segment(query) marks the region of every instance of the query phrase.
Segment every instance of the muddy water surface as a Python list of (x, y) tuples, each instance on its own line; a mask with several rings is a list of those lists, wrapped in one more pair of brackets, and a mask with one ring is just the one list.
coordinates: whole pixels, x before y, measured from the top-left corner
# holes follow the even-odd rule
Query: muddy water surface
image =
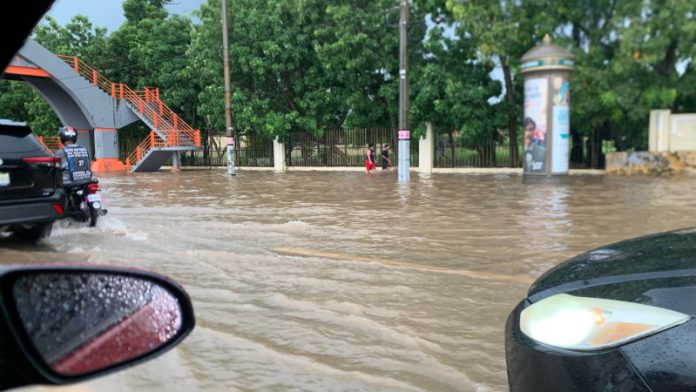
[(506, 391), (503, 330), (506, 318), (533, 280), (553, 265), (588, 249), (633, 236), (696, 225), (696, 178), (636, 178), (574, 177), (565, 185), (522, 185), (520, 177), (503, 175), (436, 175), (425, 178), (414, 175), (410, 184), (397, 184), (395, 174), (333, 173), (314, 172), (278, 174), (242, 171), (233, 179), (216, 170), (101, 177), (108, 213), (95, 229), (62, 223), (41, 247), (31, 248), (10, 240), (0, 242), (1, 263), (33, 263), (45, 261), (80, 261), (141, 267), (166, 274), (183, 284), (193, 298), (198, 323), (194, 332), (177, 348), (146, 364), (78, 386), (80, 390), (108, 391), (283, 390), (339, 391), (354, 390), (395, 391), (425, 390), (452, 391)]

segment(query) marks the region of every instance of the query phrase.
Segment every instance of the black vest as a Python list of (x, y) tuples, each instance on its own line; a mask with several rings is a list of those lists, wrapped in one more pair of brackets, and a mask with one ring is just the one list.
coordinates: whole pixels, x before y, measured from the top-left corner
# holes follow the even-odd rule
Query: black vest
[(70, 173), (71, 181), (83, 181), (90, 180), (92, 176), (90, 158), (87, 148), (80, 146), (73, 147), (72, 145), (64, 148), (68, 164), (68, 169)]

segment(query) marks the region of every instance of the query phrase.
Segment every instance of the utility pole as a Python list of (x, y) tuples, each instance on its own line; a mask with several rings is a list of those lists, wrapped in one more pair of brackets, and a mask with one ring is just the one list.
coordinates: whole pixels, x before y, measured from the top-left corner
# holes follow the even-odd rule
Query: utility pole
[(400, 56), (399, 87), (399, 119), (398, 142), (398, 182), (408, 182), (410, 179), (410, 132), (408, 122), (409, 94), (408, 63), (408, 18), (409, 14), (408, 7), (408, 0), (400, 0)]
[(229, 66), (229, 49), (228, 34), (227, 11), (227, 0), (222, 0), (222, 25), (224, 68), (224, 83), (225, 105), (226, 133), (227, 145), (226, 149), (227, 161), (227, 172), (228, 176), (235, 176), (234, 149), (235, 141), (233, 135), (233, 123), (231, 103), (231, 90)]

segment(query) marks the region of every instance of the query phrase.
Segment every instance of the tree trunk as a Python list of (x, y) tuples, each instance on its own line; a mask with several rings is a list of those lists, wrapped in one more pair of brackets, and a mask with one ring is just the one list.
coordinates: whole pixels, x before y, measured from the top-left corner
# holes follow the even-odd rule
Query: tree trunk
[(593, 133), (592, 154), (592, 168), (595, 169), (599, 168), (599, 154), (600, 148), (598, 139), (599, 139), (597, 130), (595, 129)]
[(492, 167), (497, 167), (496, 145), (496, 144), (495, 140), (491, 139), (490, 138), (487, 144), (487, 147), (489, 151), (489, 166)]
[(570, 156), (570, 160), (572, 168), (574, 168), (583, 163), (584, 159), (583, 145), (582, 138), (581, 134), (574, 129), (571, 133), (572, 147)]
[(576, 48), (577, 48), (581, 47), (581, 43), (580, 34), (581, 32), (577, 22), (573, 22), (572, 25), (572, 38)]
[(292, 154), (293, 148), (292, 144), (292, 140), (289, 136), (284, 138), (285, 140), (286, 160), (286, 166), (292, 166)]
[(324, 135), (325, 147), (325, 165), (329, 166), (333, 166), (333, 148), (335, 148), (331, 136), (328, 131), (325, 131)]
[[(516, 110), (508, 112), (508, 128), (509, 142), (510, 160), (513, 167), (519, 166), (519, 162), (517, 140), (517, 121)], [(511, 108), (517, 108), (517, 103), (515, 97), (510, 66), (509, 65), (506, 56), (501, 56), (500, 59), (503, 71), (506, 91), (506, 99)]]
[(670, 43), (666, 50), (665, 55), (661, 63), (658, 67), (658, 70), (663, 76), (668, 77), (674, 73), (676, 69), (677, 55), (678, 39), (673, 39)]
[(200, 133), (202, 133), (202, 141), (203, 159), (205, 162), (209, 162), (209, 154), (210, 150), (209, 141), (209, 134), (208, 130), (204, 130)]
[(254, 166), (258, 166), (258, 150), (259, 146), (258, 143), (258, 139), (255, 132), (249, 134), (248, 142), (250, 146), (253, 146), (253, 156)]
[(612, 126), (611, 134), (615, 144), (617, 151), (626, 151), (626, 144), (623, 139), (621, 133), (613, 127)]

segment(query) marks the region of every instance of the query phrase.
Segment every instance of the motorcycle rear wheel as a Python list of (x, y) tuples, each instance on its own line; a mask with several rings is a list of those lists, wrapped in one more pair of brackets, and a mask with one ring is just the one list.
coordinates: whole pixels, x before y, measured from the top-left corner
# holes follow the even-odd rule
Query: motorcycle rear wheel
[(100, 213), (99, 211), (90, 205), (89, 206), (89, 226), (92, 227), (96, 226), (97, 222), (97, 219)]

